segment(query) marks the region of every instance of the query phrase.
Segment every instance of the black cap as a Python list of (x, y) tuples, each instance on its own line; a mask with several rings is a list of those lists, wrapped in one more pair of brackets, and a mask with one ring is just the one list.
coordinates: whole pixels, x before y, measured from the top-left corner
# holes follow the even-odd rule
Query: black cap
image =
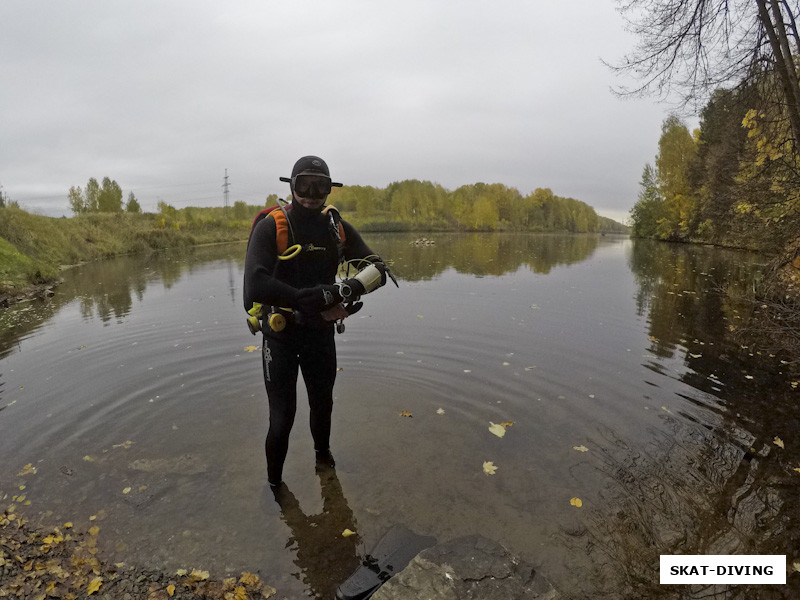
[[(299, 158), (292, 169), (291, 178), (280, 177), (280, 181), (291, 182), (297, 175), (304, 174), (312, 174), (323, 175), (330, 178), (329, 168), (324, 160), (316, 156), (310, 155)], [(332, 182), (331, 185), (337, 187), (342, 187), (341, 183)]]

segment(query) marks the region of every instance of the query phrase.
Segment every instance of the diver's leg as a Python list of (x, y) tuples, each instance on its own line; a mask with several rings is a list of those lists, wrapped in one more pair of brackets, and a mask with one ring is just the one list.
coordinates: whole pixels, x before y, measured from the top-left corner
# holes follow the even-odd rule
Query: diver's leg
[(265, 335), (262, 356), (262, 362), (265, 384), (269, 402), (269, 428), (265, 443), (269, 484), (274, 485), (281, 483), (284, 462), (288, 451), (289, 438), (296, 412), (296, 389), (298, 366), (297, 354), (291, 343)]
[(330, 446), (331, 420), (333, 401), (333, 389), (335, 381), (337, 365), (334, 331), (331, 327), (315, 332), (314, 336), (309, 336), (300, 353), (300, 366), (308, 393), (310, 410), (310, 425), (315, 449), (318, 459), (332, 461), (329, 450)]

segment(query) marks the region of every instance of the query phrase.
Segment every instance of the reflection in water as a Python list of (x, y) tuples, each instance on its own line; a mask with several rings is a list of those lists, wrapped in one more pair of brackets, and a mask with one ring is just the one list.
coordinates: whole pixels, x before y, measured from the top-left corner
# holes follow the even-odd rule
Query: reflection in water
[(596, 235), (558, 235), (502, 234), (490, 235), (474, 233), (470, 234), (435, 234), (435, 245), (427, 246), (410, 244), (408, 235), (386, 236), (381, 237), (381, 254), (394, 263), (393, 269), (402, 280), (413, 281), (431, 279), (452, 267), (458, 272), (480, 276), (491, 275), (497, 276), (515, 272), (522, 266), (528, 266), (534, 273), (547, 274), (556, 266), (574, 264), (588, 259), (597, 248), (603, 238)]
[[(289, 490), (281, 500), (282, 523), (269, 495), (266, 511), (249, 494), (228, 492), (262, 486), (254, 477), (264, 460), (259, 452), (266, 416), (258, 353), (251, 353), (239, 299), (244, 243), (101, 262), (68, 272), (53, 298), (22, 303), (0, 312), (0, 392), (4, 435), (0, 437), (0, 483), (12, 489), (26, 483), (41, 513), (67, 506), (88, 515), (107, 508), (106, 533), (115, 530), (130, 549), (119, 560), (149, 560), (172, 567), (219, 564), (263, 569), (265, 581), (299, 570), (280, 590), (291, 598), (310, 593), (327, 598), (357, 565), (355, 539), (340, 536), (345, 527), (371, 535), (398, 521), (445, 539), (481, 531), (535, 563), (573, 598), (797, 598), (795, 579), (770, 591), (680, 588), (656, 584), (659, 553), (780, 553), (800, 562), (798, 379), (781, 357), (762, 352), (736, 337), (749, 307), (736, 300), (752, 287), (760, 258), (748, 253), (592, 236), (435, 234), (436, 246), (412, 246), (413, 235), (365, 235), (402, 280), (414, 282), (380, 296), (356, 318), (375, 319), (368, 327), (356, 320), (341, 339), (340, 424), (337, 452), (347, 502), (335, 472), (319, 473), (324, 509), (307, 517)], [(185, 486), (167, 486), (132, 515), (121, 492), (137, 476), (136, 460), (192, 455), (205, 465), (204, 504)], [(297, 461), (292, 487), (300, 500), (316, 494), (316, 484)], [(516, 421), (501, 442), (486, 431), (488, 422)], [(40, 466), (37, 476), (24, 481), (14, 476), (29, 461)], [(286, 526), (292, 531), (292, 552), (270, 542), (282, 536)], [(501, 465), (497, 475), (487, 478), (479, 467), (488, 458)], [(162, 547), (153, 532), (173, 534), (182, 544)], [(394, 466), (378, 487), (367, 485), (388, 463)], [(397, 455), (398, 440), (415, 440), (408, 457)], [(104, 455), (108, 449), (115, 461), (84, 462), (85, 455)], [(580, 511), (568, 503), (573, 495), (584, 499)], [(85, 482), (79, 495), (64, 482)], [(414, 412), (415, 419), (399, 420), (400, 409)]]
[[(690, 393), (675, 392), (684, 402), (680, 411), (661, 406), (661, 426), (649, 428), (649, 440), (644, 447), (631, 445), (622, 432), (599, 427), (601, 452), (590, 465), (610, 481), (601, 494), (603, 510), (595, 512), (589, 522), (589, 536), (578, 534), (567, 543), (594, 556), (593, 563), (605, 590), (627, 590), (622, 594), (609, 593), (610, 597), (739, 599), (797, 597), (799, 583), (789, 576), (786, 587), (769, 589), (732, 585), (660, 586), (651, 573), (657, 572), (660, 554), (786, 554), (790, 564), (796, 559), (800, 537), (800, 495), (793, 467), (800, 464), (800, 452), (782, 442), (795, 437), (800, 428), (795, 392), (797, 373), (791, 373), (787, 361), (739, 345), (733, 335), (751, 307), (733, 299), (746, 297), (758, 270), (757, 255), (636, 241), (629, 262), (638, 282), (637, 303), (641, 315), (647, 315), (652, 355), (642, 366), (689, 385)], [(655, 379), (653, 397), (668, 402)], [(678, 367), (663, 359), (681, 359)]]
[(317, 474), (319, 478), (323, 503), (322, 511), (316, 515), (306, 515), (295, 496), (284, 483), (274, 492), (276, 501), (281, 509), (281, 517), (292, 532), (288, 543), (293, 546), (296, 553), (295, 563), (300, 570), (300, 577), (308, 590), (318, 598), (334, 598), (335, 588), (352, 573), (359, 561), (356, 551), (356, 536), (343, 537), (342, 533), (347, 529), (357, 531), (355, 517), (346, 500), (334, 468), (318, 465)]

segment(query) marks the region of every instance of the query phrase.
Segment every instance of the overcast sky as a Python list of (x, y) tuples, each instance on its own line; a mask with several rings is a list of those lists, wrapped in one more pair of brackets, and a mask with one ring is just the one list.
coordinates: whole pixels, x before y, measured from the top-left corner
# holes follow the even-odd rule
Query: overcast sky
[(661, 123), (671, 108), (652, 99), (620, 100), (609, 89), (623, 83), (600, 59), (615, 62), (634, 46), (613, 0), (401, 0), (235, 1), (1, 0), (0, 13), (0, 182), (6, 194), (26, 209), (54, 216), (69, 213), (67, 195), (70, 186), (84, 186), (90, 177), (115, 179), (126, 197), (132, 190), (145, 210), (155, 210), (159, 199), (175, 206), (222, 206), (224, 172), (228, 168), (231, 201), (261, 204), (271, 192), (286, 197), (289, 186), (278, 181), (301, 155), (316, 154), (327, 160), (335, 181), (380, 187), (405, 179), (429, 180), (450, 189), (477, 182), (502, 183), (526, 194), (541, 186), (588, 203), (601, 214), (622, 220), (635, 202), (642, 169), (656, 154)]

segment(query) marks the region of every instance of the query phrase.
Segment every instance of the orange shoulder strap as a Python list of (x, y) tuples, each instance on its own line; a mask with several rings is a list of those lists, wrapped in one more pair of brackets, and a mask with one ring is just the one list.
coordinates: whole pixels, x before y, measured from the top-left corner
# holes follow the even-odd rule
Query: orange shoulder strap
[(288, 247), (289, 237), (289, 228), (286, 216), (282, 210), (278, 209), (270, 212), (268, 216), (272, 216), (276, 224), (276, 242), (278, 256), (284, 253)]

